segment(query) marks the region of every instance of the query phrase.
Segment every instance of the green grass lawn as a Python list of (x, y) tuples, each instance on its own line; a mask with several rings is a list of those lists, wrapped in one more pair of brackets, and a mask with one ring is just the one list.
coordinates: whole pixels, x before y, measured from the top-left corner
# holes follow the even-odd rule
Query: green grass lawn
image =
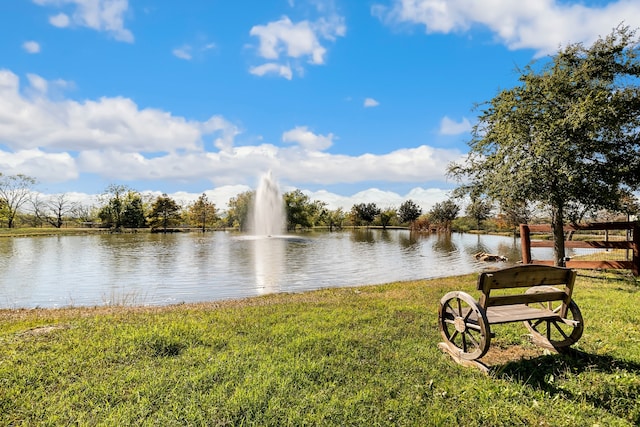
[(585, 332), (573, 355), (546, 354), (528, 342), (523, 324), (496, 325), (492, 330), (497, 334), (485, 359), (492, 369), (490, 375), (459, 365), (437, 348), (440, 337), (437, 325), (438, 299), (450, 290), (465, 290), (477, 297), (475, 275), (365, 287), (332, 289), (296, 294), (281, 294), (221, 303), (164, 307), (107, 307), (0, 311), (0, 425), (231, 425), (440, 426), (497, 426), (501, 425), (570, 426), (631, 426), (640, 424), (640, 284), (621, 275), (584, 272), (578, 277), (574, 297), (585, 319)]

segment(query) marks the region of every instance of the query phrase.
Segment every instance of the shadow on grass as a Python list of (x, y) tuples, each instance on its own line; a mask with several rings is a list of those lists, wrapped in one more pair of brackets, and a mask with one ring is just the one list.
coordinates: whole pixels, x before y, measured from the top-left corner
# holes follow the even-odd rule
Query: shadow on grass
[(599, 280), (605, 282), (611, 282), (615, 281), (620, 282), (624, 282), (633, 285), (640, 285), (640, 278), (633, 275), (630, 271), (624, 270), (604, 270), (610, 274), (604, 274), (602, 270), (579, 270), (578, 277), (581, 277), (594, 280)]
[(571, 349), (565, 353), (549, 355), (509, 362), (505, 364), (491, 367), (491, 373), (493, 377), (512, 381), (516, 381), (547, 393), (553, 397), (559, 397), (577, 402), (585, 402), (602, 409), (616, 416), (627, 420), (636, 425), (640, 425), (640, 364), (615, 358), (611, 356), (590, 354)]

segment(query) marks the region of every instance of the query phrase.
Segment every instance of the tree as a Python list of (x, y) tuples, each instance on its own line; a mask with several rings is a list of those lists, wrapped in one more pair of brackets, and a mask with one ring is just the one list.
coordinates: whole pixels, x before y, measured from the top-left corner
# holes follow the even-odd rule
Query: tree
[(121, 218), (123, 227), (130, 228), (141, 228), (146, 226), (145, 210), (141, 195), (136, 192), (130, 191), (125, 198), (124, 205)]
[(357, 222), (363, 221), (369, 226), (373, 221), (377, 215), (379, 215), (381, 211), (375, 203), (362, 203), (353, 205), (351, 212), (352, 215)]
[(75, 221), (86, 223), (90, 223), (94, 221), (96, 217), (97, 213), (97, 209), (95, 207), (81, 204), (77, 204), (71, 213), (71, 215)]
[(140, 193), (124, 185), (110, 184), (103, 195), (106, 202), (98, 212), (98, 216), (104, 225), (119, 230), (123, 227), (132, 228), (140, 228), (146, 226), (145, 212), (144, 205)]
[(35, 217), (41, 221), (45, 221), (56, 228), (61, 228), (64, 223), (65, 217), (72, 214), (78, 208), (78, 203), (69, 200), (68, 195), (61, 193), (62, 194), (53, 195), (47, 200), (41, 200), (37, 194), (32, 199), (33, 209)]
[(387, 208), (389, 209), (382, 210), (379, 214), (380, 222), (384, 230), (388, 226), (389, 226), (392, 220), (397, 217), (397, 212), (395, 208)]
[(149, 223), (152, 229), (161, 229), (166, 233), (169, 228), (178, 224), (181, 218), (181, 208), (176, 201), (175, 201), (166, 194), (163, 194), (158, 197), (152, 205), (149, 215)]
[(499, 204), (500, 213), (499, 218), (503, 221), (506, 226), (515, 230), (519, 227), (519, 224), (527, 224), (530, 220), (532, 216), (532, 211), (526, 200), (518, 198), (514, 199), (510, 198), (505, 198), (500, 201)]
[(104, 206), (99, 211), (98, 216), (103, 223), (107, 226), (119, 230), (122, 226), (122, 216), (124, 209), (125, 202), (124, 199), (127, 193), (132, 192), (128, 187), (123, 185), (112, 184), (108, 186), (103, 195), (107, 200)]
[(299, 226), (303, 228), (311, 228), (323, 220), (327, 214), (326, 203), (317, 200), (313, 201), (299, 189), (285, 193), (283, 197), (285, 205), (285, 211), (287, 219), (287, 230), (294, 230)]
[(479, 230), (481, 222), (485, 220), (490, 217), (493, 207), (492, 203), (485, 199), (478, 197), (472, 197), (471, 202), (466, 208), (465, 212), (469, 217), (473, 218), (476, 222), (477, 229)]
[(460, 187), (458, 191), (486, 195), (498, 202), (511, 199), (537, 203), (549, 212), (553, 230), (555, 265), (563, 265), (565, 253), (563, 228), (567, 213), (576, 207), (592, 209), (615, 207), (622, 188), (636, 189), (640, 183), (640, 70), (638, 42), (635, 32), (621, 25), (607, 37), (598, 39), (589, 49), (580, 44), (570, 44), (544, 63), (534, 63), (522, 69), (518, 86), (502, 91), (485, 105), (472, 132), (470, 151), (464, 163), (450, 165), (449, 174), (469, 183)]
[(329, 231), (333, 231), (334, 228), (341, 229), (343, 225), (346, 215), (342, 208), (335, 209), (337, 210), (328, 211), (324, 218), (325, 222), (329, 227)]
[(401, 204), (398, 210), (398, 218), (401, 223), (412, 223), (419, 218), (422, 214), (422, 210), (416, 203), (409, 199)]
[(238, 227), (241, 232), (246, 230), (249, 218), (249, 212), (253, 204), (253, 200), (255, 196), (255, 191), (246, 191), (230, 199), (228, 203), (228, 209), (226, 219), (228, 226), (234, 227)]
[(31, 194), (31, 190), (36, 183), (35, 179), (26, 175), (21, 174), (13, 175), (4, 175), (0, 173), (0, 208), (3, 212), (6, 219), (8, 228), (13, 228), (16, 214), (20, 209), (30, 198)]
[(214, 203), (209, 201), (205, 193), (203, 193), (198, 199), (187, 207), (187, 216), (190, 224), (196, 224), (201, 228), (202, 232), (205, 232), (207, 226), (212, 227), (217, 219), (217, 211)]
[(618, 211), (625, 214), (627, 218), (627, 221), (629, 221), (631, 215), (637, 215), (640, 211), (640, 200), (631, 193), (629, 192), (624, 192), (620, 198), (620, 202), (618, 207)]
[(313, 225), (309, 209), (310, 203), (310, 198), (300, 190), (296, 189), (296, 190), (288, 192), (283, 195), (285, 206), (285, 211), (287, 219), (287, 230), (294, 230), (298, 226), (305, 228), (311, 228)]
[(460, 208), (456, 203), (451, 200), (447, 200), (443, 202), (436, 203), (429, 212), (428, 215), (429, 222), (434, 224), (438, 224), (441, 229), (450, 230), (451, 228), (451, 223), (457, 216), (460, 210)]

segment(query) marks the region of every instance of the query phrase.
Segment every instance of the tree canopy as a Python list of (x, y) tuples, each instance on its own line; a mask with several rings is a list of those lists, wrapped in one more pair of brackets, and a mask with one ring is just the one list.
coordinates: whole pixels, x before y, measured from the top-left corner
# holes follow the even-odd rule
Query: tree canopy
[(285, 193), (283, 197), (287, 219), (287, 230), (295, 230), (296, 227), (309, 228), (313, 227), (324, 212), (324, 203), (316, 201), (311, 201), (309, 197), (300, 190), (296, 190)]
[(422, 210), (413, 200), (409, 199), (402, 203), (399, 208), (397, 213), (399, 218), (400, 222), (404, 223), (408, 222), (412, 222), (419, 218), (422, 214)]
[(381, 209), (374, 203), (360, 203), (352, 206), (351, 215), (357, 223), (361, 221), (367, 224), (367, 226), (371, 225), (376, 216), (381, 213)]
[(451, 222), (457, 217), (461, 207), (451, 200), (447, 200), (442, 202), (436, 203), (428, 213), (428, 217), (430, 222), (434, 224), (438, 224), (441, 229), (451, 230)]
[(151, 207), (151, 210), (149, 216), (149, 225), (154, 229), (161, 229), (165, 232), (171, 227), (176, 225), (180, 222), (181, 216), (181, 209), (180, 205), (166, 194), (162, 194), (161, 196), (157, 197)]
[(190, 224), (199, 226), (204, 233), (207, 227), (212, 227), (218, 219), (216, 205), (208, 199), (208, 198), (203, 192), (197, 200), (189, 205), (186, 210), (188, 220)]
[(636, 189), (640, 183), (640, 67), (636, 31), (620, 26), (588, 48), (579, 43), (568, 45), (548, 60), (535, 62), (521, 70), (520, 84), (513, 88), (503, 90), (485, 104), (473, 129), (470, 150), (465, 162), (450, 165), (449, 173), (465, 183), (457, 190), (474, 195), (484, 194), (495, 200), (523, 203), (533, 202), (548, 210), (553, 225), (556, 264), (562, 264), (564, 257), (563, 225), (575, 212), (617, 207), (623, 189)]

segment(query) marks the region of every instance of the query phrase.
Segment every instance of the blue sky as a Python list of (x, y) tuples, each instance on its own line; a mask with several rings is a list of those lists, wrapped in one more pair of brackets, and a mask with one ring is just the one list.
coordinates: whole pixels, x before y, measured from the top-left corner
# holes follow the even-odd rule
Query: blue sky
[(0, 173), (33, 175), (42, 194), (68, 193), (82, 199), (102, 193), (109, 184), (124, 184), (136, 190), (153, 194), (167, 193), (185, 202), (205, 192), (223, 210), (230, 196), (255, 187), (260, 176), (271, 169), (283, 191), (298, 188), (333, 208), (371, 201), (386, 209), (410, 198), (427, 210), (456, 185), (445, 177), (446, 165), (466, 154), (469, 132), (477, 114), (473, 107), (517, 83), (516, 68), (555, 52), (570, 41), (589, 44), (621, 23), (640, 28), (640, 2), (634, 1), (392, 0), (354, 1), (340, 0), (202, 1), (138, 0), (3, 0), (0, 6)]

